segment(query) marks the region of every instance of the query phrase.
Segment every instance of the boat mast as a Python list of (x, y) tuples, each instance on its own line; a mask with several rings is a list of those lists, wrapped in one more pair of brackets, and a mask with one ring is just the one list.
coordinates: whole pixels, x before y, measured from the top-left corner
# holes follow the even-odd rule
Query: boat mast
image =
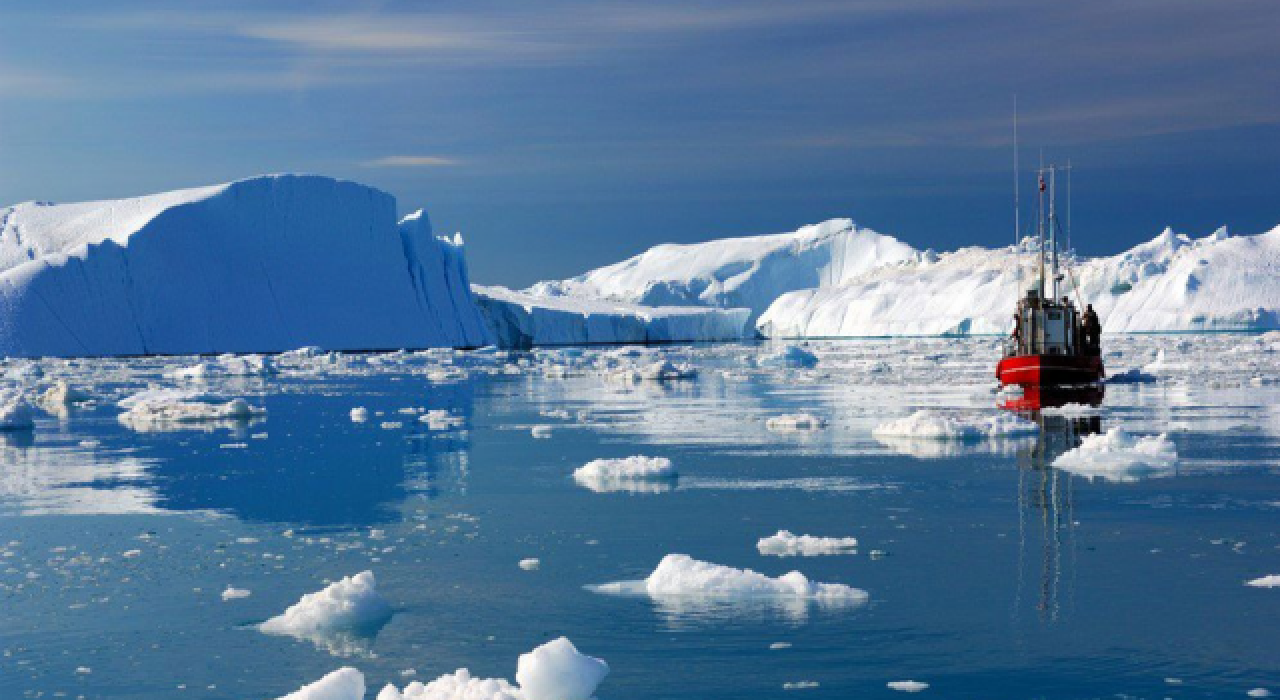
[(1013, 151), (1014, 195), (1014, 224), (1014, 243), (1015, 247), (1020, 243), (1021, 237), (1020, 221), (1019, 160), (1018, 121), (1017, 98), (1015, 93), (1014, 98), (1013, 131)]
[(1059, 273), (1057, 241), (1056, 192), (1056, 166), (1049, 165), (1049, 226), (1050, 249), (1052, 281), (1051, 285), (1052, 293), (1052, 299), (1056, 301), (1059, 297)]
[(1045, 298), (1045, 223), (1044, 219), (1045, 207), (1045, 186), (1043, 160), (1043, 153), (1041, 153), (1040, 166), (1038, 173), (1038, 198), (1037, 221), (1037, 235), (1039, 247), (1039, 269), (1038, 290), (1041, 301)]

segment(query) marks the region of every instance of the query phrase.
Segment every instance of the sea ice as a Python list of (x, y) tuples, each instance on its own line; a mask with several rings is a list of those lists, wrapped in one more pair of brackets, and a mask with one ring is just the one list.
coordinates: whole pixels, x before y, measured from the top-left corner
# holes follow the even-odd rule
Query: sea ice
[(581, 654), (567, 638), (562, 637), (546, 643), (519, 657), (516, 676), (517, 687), (502, 679), (474, 679), (466, 668), (442, 676), (428, 683), (412, 682), (401, 691), (389, 684), (378, 694), (377, 700), (589, 700), (609, 672), (608, 666), (603, 660)]
[(780, 368), (812, 368), (818, 364), (818, 357), (813, 353), (797, 345), (786, 345), (776, 352), (759, 358), (758, 363), (759, 367)]
[(849, 554), (859, 545), (857, 539), (852, 537), (816, 537), (808, 535), (796, 535), (786, 530), (780, 530), (776, 534), (759, 540), (756, 547), (762, 555), (785, 557), (794, 556), (815, 556)]
[(127, 410), (119, 416), (120, 422), (134, 430), (143, 431), (156, 429), (171, 424), (194, 423), (210, 421), (245, 421), (265, 413), (264, 409), (252, 406), (242, 399), (237, 398), (221, 403), (218, 398), (197, 392), (172, 389), (158, 389), (154, 388), (141, 391), (119, 402), (119, 406)]
[(1254, 587), (1275, 588), (1280, 586), (1280, 574), (1273, 574), (1248, 581), (1246, 585)]
[(892, 681), (887, 683), (887, 687), (894, 690), (902, 692), (915, 693), (925, 690), (929, 687), (928, 683), (911, 680), (904, 680), (902, 681)]
[(670, 482), (678, 476), (671, 459), (662, 457), (632, 456), (624, 458), (605, 458), (593, 460), (575, 471), (573, 475), (576, 482), (585, 487), (597, 492), (647, 490), (650, 485), (662, 486), (669, 490)]
[(522, 570), (529, 571), (539, 570), (540, 566), (540, 560), (537, 558), (527, 558), (519, 561), (518, 565)]
[(826, 422), (822, 418), (808, 413), (799, 413), (797, 414), (786, 414), (779, 416), (771, 417), (766, 420), (766, 429), (776, 432), (802, 432), (818, 430), (826, 426)]
[(371, 571), (365, 571), (336, 582), (319, 591), (307, 594), (283, 613), (262, 623), (259, 628), (264, 633), (305, 639), (340, 655), (353, 638), (366, 638), (375, 634), (392, 616), (392, 608), (378, 592), (374, 575)]
[(835, 604), (863, 604), (870, 598), (867, 592), (844, 584), (812, 582), (800, 572), (794, 570), (775, 579), (751, 570), (734, 568), (697, 560), (683, 554), (667, 554), (646, 580), (609, 583), (590, 587), (594, 592), (613, 594), (645, 593), (653, 597), (678, 596), (698, 596), (731, 599), (774, 598), (778, 597), (803, 599)]
[(307, 685), (294, 692), (280, 698), (278, 700), (364, 700), (365, 694), (365, 683), (363, 674), (355, 668), (349, 667), (344, 667), (328, 674), (316, 682)]
[(878, 437), (905, 438), (916, 438), (936, 440), (978, 440), (986, 438), (1035, 434), (1040, 430), (1037, 424), (1007, 412), (975, 417), (924, 409), (906, 417), (884, 423), (875, 428), (874, 435)]
[(1052, 466), (1089, 479), (1100, 478), (1110, 481), (1134, 481), (1142, 477), (1166, 475), (1172, 471), (1177, 459), (1176, 447), (1165, 434), (1146, 436), (1134, 436), (1117, 427), (1104, 433), (1084, 436), (1079, 446), (1063, 453), (1054, 460)]
[(0, 392), (0, 431), (22, 431), (34, 429), (34, 419), (35, 413), (30, 403), (20, 391), (12, 390)]

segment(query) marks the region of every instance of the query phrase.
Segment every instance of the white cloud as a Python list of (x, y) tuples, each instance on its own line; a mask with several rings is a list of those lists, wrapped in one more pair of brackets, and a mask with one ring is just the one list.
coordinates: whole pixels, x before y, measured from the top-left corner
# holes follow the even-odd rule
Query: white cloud
[(456, 159), (441, 156), (425, 155), (390, 155), (361, 163), (366, 167), (437, 167), (452, 166), (460, 164)]

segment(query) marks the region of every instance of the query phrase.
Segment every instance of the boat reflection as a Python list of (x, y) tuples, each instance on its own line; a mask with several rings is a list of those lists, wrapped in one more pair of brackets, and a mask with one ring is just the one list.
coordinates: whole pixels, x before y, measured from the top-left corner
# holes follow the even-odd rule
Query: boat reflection
[(1033, 596), (1038, 618), (1043, 622), (1053, 624), (1061, 619), (1064, 596), (1071, 601), (1073, 574), (1064, 578), (1064, 569), (1074, 572), (1076, 558), (1075, 519), (1071, 476), (1052, 467), (1053, 460), (1065, 452), (1079, 446), (1085, 436), (1100, 433), (1102, 429), (1101, 414), (1092, 410), (1100, 406), (1103, 396), (1102, 387), (1087, 387), (1073, 390), (1029, 391), (1021, 397), (1008, 400), (1002, 406), (1038, 423), (1040, 430), (1038, 438), (1018, 451), (1018, 575), (1014, 606), (1015, 618), (1019, 615), (1026, 599), (1026, 582), (1029, 576), (1039, 583)]

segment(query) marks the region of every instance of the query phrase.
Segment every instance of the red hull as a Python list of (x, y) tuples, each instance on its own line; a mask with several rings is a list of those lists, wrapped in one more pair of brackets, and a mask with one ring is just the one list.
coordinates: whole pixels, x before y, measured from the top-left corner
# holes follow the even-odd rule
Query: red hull
[(1068, 386), (1088, 384), (1103, 379), (1104, 373), (1101, 358), (1096, 356), (1060, 355), (1024, 355), (1004, 358), (998, 363), (996, 373), (1002, 385), (1017, 385), (1025, 387)]

